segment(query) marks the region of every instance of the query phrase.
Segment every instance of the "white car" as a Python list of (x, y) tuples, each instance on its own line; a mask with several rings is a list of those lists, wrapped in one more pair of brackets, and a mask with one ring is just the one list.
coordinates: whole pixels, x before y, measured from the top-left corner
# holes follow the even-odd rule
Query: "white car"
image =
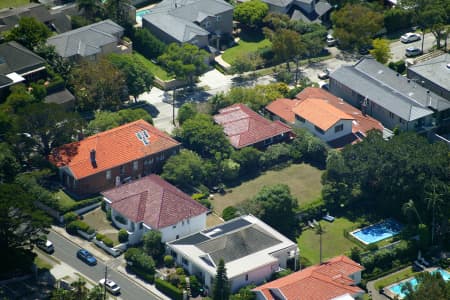
[(422, 54), (422, 50), (420, 48), (416, 47), (408, 47), (405, 52), (405, 56), (410, 57), (412, 57), (417, 56)]
[(420, 40), (421, 38), (419, 34), (415, 33), (413, 33), (409, 32), (401, 36), (400, 41), (404, 43), (408, 43)]
[(109, 279), (107, 279), (103, 278), (99, 280), (99, 283), (100, 285), (105, 287), (107, 291), (114, 295), (116, 295), (120, 293), (120, 286), (118, 285), (113, 281)]
[(328, 34), (326, 38), (326, 40), (327, 46), (331, 47), (337, 45), (338, 41), (330, 34)]

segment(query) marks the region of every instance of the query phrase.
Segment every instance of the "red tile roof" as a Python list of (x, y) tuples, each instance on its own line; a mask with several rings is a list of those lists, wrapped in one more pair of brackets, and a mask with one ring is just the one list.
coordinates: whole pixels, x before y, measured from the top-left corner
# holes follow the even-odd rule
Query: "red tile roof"
[(365, 136), (368, 131), (374, 129), (382, 131), (384, 126), (379, 122), (373, 118), (367, 115), (363, 115), (361, 111), (339, 98), (323, 89), (319, 88), (307, 87), (295, 97), (300, 101), (300, 102), (311, 98), (316, 99), (320, 99), (324, 100), (329, 104), (335, 107), (341, 111), (353, 117), (354, 119), (352, 129), (354, 133), (358, 132)]
[(176, 224), (181, 221), (207, 212), (207, 208), (200, 204), (189, 196), (155, 174), (151, 174), (138, 180), (134, 181), (103, 192), (102, 195), (112, 202), (111, 207), (133, 222), (142, 222), (154, 229), (159, 229)]
[[(59, 167), (67, 167), (76, 179), (80, 179), (130, 162), (177, 146), (181, 144), (165, 133), (159, 130), (143, 120), (138, 120), (86, 138), (80, 141), (64, 145), (58, 148), (53, 149), (49, 158), (50, 162)], [(149, 144), (145, 145), (137, 136), (137, 132), (143, 132), (143, 130), (147, 130)], [(91, 163), (90, 154), (91, 150), (95, 150), (96, 166)]]
[(224, 131), (233, 146), (238, 149), (247, 146), (252, 145), (283, 133), (291, 132), (291, 128), (285, 124), (279, 121), (272, 122), (258, 114), (243, 104), (235, 104), (228, 107), (221, 109), (218, 114), (214, 116), (215, 122), (224, 127)]
[(293, 112), (293, 108), (301, 101), (294, 99), (293, 101), (292, 99), (280, 98), (281, 99), (277, 99), (266, 106), (266, 109), (270, 112), (278, 116), (287, 122), (292, 123), (296, 122), (295, 121), (295, 113)]
[(271, 300), (280, 299), (273, 295), (277, 292), (283, 295), (285, 300), (328, 300), (343, 295), (348, 294), (353, 295), (363, 293), (363, 290), (358, 287), (351, 285), (355, 283), (348, 276), (363, 270), (362, 266), (345, 256), (338, 256), (320, 265), (312, 266), (274, 281), (264, 284), (252, 290), (258, 291), (263, 293), (266, 299)]

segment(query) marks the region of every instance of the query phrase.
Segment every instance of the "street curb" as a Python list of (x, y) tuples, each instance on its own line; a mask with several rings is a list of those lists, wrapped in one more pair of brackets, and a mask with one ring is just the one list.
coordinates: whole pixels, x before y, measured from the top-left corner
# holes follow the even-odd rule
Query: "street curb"
[[(163, 300), (168, 299), (166, 300), (170, 300), (170, 298), (156, 294), (155, 292), (150, 289), (140, 282), (140, 279), (138, 280), (132, 276), (127, 273), (126, 270), (122, 270), (122, 267), (120, 266), (116, 268), (116, 271), (122, 274), (127, 277), (131, 280), (136, 284), (140, 286), (144, 289), (148, 291), (153, 295), (159, 299)], [(156, 287), (155, 288), (156, 290)]]

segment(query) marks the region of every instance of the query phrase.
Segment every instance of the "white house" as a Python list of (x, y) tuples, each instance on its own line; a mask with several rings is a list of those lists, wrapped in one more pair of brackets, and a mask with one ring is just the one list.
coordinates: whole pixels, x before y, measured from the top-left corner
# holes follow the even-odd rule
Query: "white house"
[(231, 286), (231, 291), (235, 292), (244, 286), (251, 284), (259, 284), (269, 279), (273, 273), (285, 268), (288, 259), (296, 259), (298, 255), (298, 248), (296, 244), (257, 218), (251, 215), (247, 215), (229, 221), (225, 223), (199, 232), (178, 240), (167, 243), (167, 249), (175, 258), (176, 262), (190, 273), (198, 276), (203, 284), (211, 291), (219, 261), (223, 258)]
[(111, 209), (112, 222), (119, 228), (124, 228), (128, 231), (130, 244), (137, 244), (141, 239), (143, 234), (150, 230), (157, 230), (161, 232), (162, 238), (162, 242), (172, 241), (201, 230), (206, 227), (206, 214), (208, 209), (177, 188), (156, 175), (152, 174), (150, 175), (103, 192), (102, 193), (108, 209)]

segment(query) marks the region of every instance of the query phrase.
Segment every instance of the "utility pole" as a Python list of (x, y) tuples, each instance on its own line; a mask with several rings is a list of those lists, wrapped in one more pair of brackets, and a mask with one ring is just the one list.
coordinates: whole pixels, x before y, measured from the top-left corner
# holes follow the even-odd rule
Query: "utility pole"
[(174, 88), (173, 91), (173, 96), (172, 109), (173, 107), (172, 112), (172, 121), (174, 126), (176, 125), (175, 122), (175, 110), (176, 94), (176, 88)]
[(105, 279), (104, 284), (104, 292), (103, 299), (106, 300), (107, 298), (106, 284), (107, 276), (107, 267), (105, 264), (105, 272), (104, 281)]

